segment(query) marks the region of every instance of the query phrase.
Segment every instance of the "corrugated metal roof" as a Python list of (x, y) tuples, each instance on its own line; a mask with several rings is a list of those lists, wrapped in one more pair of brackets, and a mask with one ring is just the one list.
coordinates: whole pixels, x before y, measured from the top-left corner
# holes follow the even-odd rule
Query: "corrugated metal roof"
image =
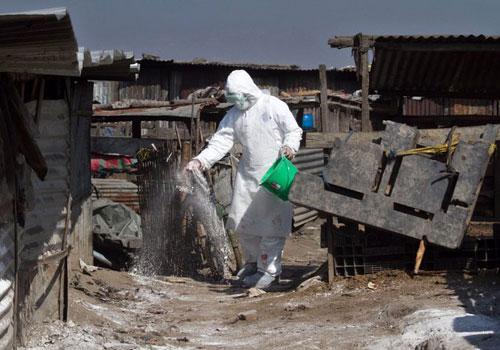
[[(383, 36), (363, 35), (366, 45), (374, 49), (374, 56), (370, 73), (370, 91), (381, 93), (393, 93), (412, 96), (423, 96), (484, 97), (494, 98), (500, 96), (500, 36), (470, 35), (389, 35)], [(329, 40), (330, 46), (339, 48), (353, 46), (357, 37), (336, 37)]]
[[(298, 65), (292, 64), (287, 65), (285, 64), (267, 64), (247, 63), (212, 61), (202, 59), (190, 61), (183, 61), (171, 59), (162, 59), (157, 56), (145, 54), (143, 54), (143, 58), (137, 62), (162, 66), (193, 67), (223, 67), (235, 69), (262, 70), (285, 71), (297, 71), (301, 72), (318, 71), (318, 68), (302, 68)], [(335, 68), (329, 67), (326, 71), (332, 71), (347, 72), (351, 71), (351, 67)]]
[(77, 54), (78, 48), (69, 15), (65, 8), (50, 9), (16, 13), (0, 14), (0, 71), (9, 72), (21, 72), (42, 74), (76, 76), (80, 74)]
[[(495, 44), (496, 50), (457, 50), (457, 41), (453, 40), (454, 46), (446, 47), (450, 42), (446, 42), (445, 47), (430, 46), (425, 48), (431, 39), (427, 40), (411, 38), (411, 43), (423, 43), (425, 47), (421, 50), (407, 45), (403, 39), (398, 39), (394, 41), (376, 41), (373, 61), (370, 74), (370, 89), (380, 93), (389, 92), (407, 95), (445, 95), (466, 97), (489, 96), (500, 96), (500, 48), (495, 40), (491, 42)], [(404, 43), (398, 47), (385, 46), (386, 43)], [(446, 39), (432, 38), (433, 43)]]
[(189, 61), (181, 61), (170, 59), (162, 59), (149, 55), (143, 55), (144, 58), (138, 62), (158, 63), (165, 66), (169, 65), (182, 66), (197, 66), (220, 67), (225, 67), (238, 69), (247, 69), (270, 70), (300, 70), (300, 67), (297, 65), (267, 64), (243, 63), (232, 63), (216, 61), (209, 61), (201, 59), (197, 60)]
[(435, 34), (433, 35), (385, 35), (373, 36), (374, 42), (410, 42), (429, 43), (433, 42), (446, 43), (476, 43), (493, 42), (500, 43), (500, 36), (476, 35), (464, 35), (442, 34)]
[(89, 79), (124, 80), (134, 79), (139, 67), (135, 62), (133, 53), (128, 51), (112, 50), (91, 51), (78, 47), (69, 14), (65, 8), (48, 9), (15, 13), (0, 14), (0, 71), (52, 75), (75, 76), (82, 76)]

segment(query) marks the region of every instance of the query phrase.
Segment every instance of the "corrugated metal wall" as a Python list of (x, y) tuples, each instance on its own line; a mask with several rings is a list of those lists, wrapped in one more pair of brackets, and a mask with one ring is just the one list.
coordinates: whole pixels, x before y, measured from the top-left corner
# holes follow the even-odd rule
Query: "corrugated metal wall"
[[(62, 251), (62, 238), (65, 228), (66, 207), (69, 194), (70, 140), (70, 125), (69, 108), (65, 100), (43, 100), (38, 121), (39, 136), (35, 137), (46, 161), (49, 170), (44, 181), (40, 181), (33, 173), (31, 177), (31, 182), (33, 189), (32, 207), (26, 211), (24, 227), (20, 230), (19, 247), (20, 267), (18, 293), (18, 329), (21, 339), (25, 339), (28, 326), (33, 322), (39, 322), (47, 318), (56, 320), (59, 316), (59, 298), (61, 283), (61, 265), (59, 260), (47, 261), (42, 264), (38, 261), (45, 255)], [(33, 115), (36, 108), (36, 102), (31, 102), (26, 105)]]
[(495, 116), (500, 116), (499, 101), (497, 100), (483, 99), (468, 99), (446, 98), (421, 98), (417, 99), (405, 97), (403, 101), (403, 109), (402, 111), (404, 116), (449, 116), (472, 115)]
[(14, 315), (15, 307), (14, 303), (16, 256), (16, 248), (15, 239), (16, 231), (14, 211), (14, 188), (7, 180), (8, 173), (14, 170), (6, 168), (7, 160), (10, 154), (3, 154), (8, 151), (0, 132), (0, 349), (11, 349), (14, 342)]
[(118, 100), (119, 98), (119, 82), (113, 81), (95, 81), (93, 89), (93, 100), (99, 103), (104, 104), (108, 104)]
[[(69, 110), (65, 100), (44, 100), (42, 103), (41, 114), (38, 121), (38, 127), (41, 134), (36, 139), (45, 158), (49, 169), (45, 180), (41, 181), (33, 174), (32, 179), (34, 198), (34, 206), (27, 214), (24, 228), (21, 233), (21, 256), (23, 260), (30, 260), (37, 259), (39, 255), (51, 249), (60, 249), (61, 240), (64, 229), (67, 199), (69, 190), (70, 142), (70, 125)], [(28, 109), (33, 113), (37, 102), (27, 104)]]
[[(94, 100), (104, 103), (110, 103), (120, 99), (140, 99), (163, 100), (186, 98), (192, 91), (209, 86), (218, 85), (223, 86), (229, 73), (236, 68), (227, 66), (167, 65), (160, 67), (154, 63), (152, 67), (143, 61), (138, 80), (129, 82), (95, 82), (94, 95)], [(319, 90), (319, 70), (300, 70), (292, 71), (253, 69), (246, 69), (260, 87), (269, 89), (272, 95), (278, 95), (280, 91), (294, 93), (306, 90)], [(359, 88), (359, 84), (356, 79), (355, 72), (327, 71), (328, 87), (333, 90), (351, 93)]]
[(139, 213), (139, 208), (138, 185), (124, 179), (114, 179), (110, 178), (106, 179), (92, 178), (92, 184), (94, 188), (92, 194), (92, 199), (105, 198), (125, 205)]
[[(300, 172), (304, 172), (313, 174), (320, 175), (324, 167), (324, 156), (323, 149), (300, 149), (297, 154), (293, 162)], [(294, 228), (301, 226), (306, 223), (313, 220), (317, 217), (318, 213), (317, 211), (302, 207), (296, 206), (294, 210), (293, 224)]]
[(11, 223), (0, 223), (0, 349), (10, 349), (14, 343), (14, 315), (15, 273), (15, 229), (14, 218), (12, 214)]

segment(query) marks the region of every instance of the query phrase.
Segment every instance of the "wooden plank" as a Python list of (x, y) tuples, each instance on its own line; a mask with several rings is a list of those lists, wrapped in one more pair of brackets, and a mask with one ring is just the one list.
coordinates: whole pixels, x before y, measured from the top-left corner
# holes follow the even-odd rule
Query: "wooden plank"
[(473, 206), (477, 197), (476, 192), (471, 192), (470, 188), (480, 188), (490, 155), (488, 154), (489, 144), (478, 144), (474, 145), (463, 143), (459, 143), (451, 159), (451, 167), (460, 174), (456, 183), (454, 192), (453, 199), (468, 206)]
[(440, 210), (443, 199), (448, 188), (450, 178), (445, 176), (446, 172), (446, 165), (441, 162), (417, 155), (402, 157), (402, 162), (393, 189), (392, 196), (395, 202), (406, 206), (428, 212), (435, 212)]
[(302, 173), (298, 173), (292, 186), (289, 199), (294, 204), (310, 208), (345, 219), (384, 229), (388, 231), (419, 239), (427, 238), (428, 242), (437, 244), (454, 249), (459, 247), (468, 225), (468, 209), (453, 205), (448, 208), (447, 214), (442, 211), (437, 212), (431, 220), (394, 209), (394, 203), (393, 199), (382, 194), (367, 192), (362, 199), (354, 198), (334, 192), (324, 190), (324, 181), (318, 176)]
[[(383, 131), (381, 144), (385, 152), (397, 152), (415, 148), (419, 134), (418, 130), (407, 125), (386, 121), (386, 129)], [(397, 167), (400, 160), (385, 157), (379, 165), (378, 174), (380, 181), (375, 182), (372, 190), (376, 191), (380, 189), (386, 194), (390, 194), (394, 187), (393, 180), (393, 174), (396, 175)], [(385, 160), (385, 170), (383, 163)]]
[(372, 143), (354, 143), (349, 142), (340, 144), (340, 147), (333, 147), (329, 163), (334, 164), (342, 164), (341, 168), (334, 166), (325, 168), (323, 172), (323, 176), (326, 183), (327, 183), (354, 191), (363, 192), (368, 189), (373, 185), (376, 175), (379, 163), (383, 156), (383, 150), (379, 145)]
[(4, 118), (10, 121), (16, 130), (16, 135), (20, 152), (24, 155), (28, 164), (35, 172), (39, 179), (43, 180), (48, 172), (47, 164), (43, 155), (39, 148), (37, 143), (30, 131), (32, 123), (29, 115), (25, 114), (27, 111), (24, 106), (16, 89), (10, 80), (6, 79), (7, 83), (4, 83), (0, 90), (0, 103), (2, 106)]

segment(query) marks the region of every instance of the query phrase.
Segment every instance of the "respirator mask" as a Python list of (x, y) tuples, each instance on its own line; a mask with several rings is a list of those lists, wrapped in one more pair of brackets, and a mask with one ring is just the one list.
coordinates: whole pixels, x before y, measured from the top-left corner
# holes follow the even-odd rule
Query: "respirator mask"
[(252, 106), (254, 103), (255, 105), (256, 99), (252, 96), (247, 94), (239, 93), (233, 93), (226, 91), (225, 92), (225, 97), (227, 102), (230, 103), (234, 104), (237, 109), (242, 110), (246, 110)]

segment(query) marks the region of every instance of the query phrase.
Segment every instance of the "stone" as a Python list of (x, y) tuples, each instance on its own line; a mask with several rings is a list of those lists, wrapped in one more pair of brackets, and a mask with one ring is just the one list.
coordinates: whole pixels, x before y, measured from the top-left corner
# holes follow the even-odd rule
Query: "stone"
[(253, 321), (257, 320), (258, 317), (257, 310), (249, 310), (238, 314), (238, 319), (241, 320), (249, 321)]

